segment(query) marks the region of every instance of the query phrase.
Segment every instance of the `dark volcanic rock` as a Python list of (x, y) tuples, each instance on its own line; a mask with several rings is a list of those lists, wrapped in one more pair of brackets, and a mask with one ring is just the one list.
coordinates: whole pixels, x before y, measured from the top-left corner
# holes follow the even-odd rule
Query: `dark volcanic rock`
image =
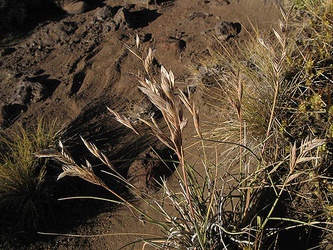
[(216, 35), (221, 41), (225, 41), (235, 36), (240, 33), (241, 29), (241, 25), (240, 23), (226, 22), (220, 22), (215, 25), (215, 31)]

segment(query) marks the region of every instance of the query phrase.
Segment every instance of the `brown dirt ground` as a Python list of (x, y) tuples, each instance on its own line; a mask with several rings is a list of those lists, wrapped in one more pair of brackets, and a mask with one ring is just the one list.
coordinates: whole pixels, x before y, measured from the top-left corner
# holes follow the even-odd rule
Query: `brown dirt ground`
[[(151, 145), (156, 145), (156, 140), (148, 136), (137, 138), (134, 134), (118, 125), (107, 112), (106, 106), (124, 112), (130, 109), (133, 116), (140, 112), (144, 115), (151, 107), (145, 107), (142, 94), (138, 91), (136, 74), (143, 69), (141, 61), (126, 49), (125, 44), (134, 49), (136, 33), (141, 39), (141, 51), (145, 54), (149, 46), (155, 50), (157, 63), (174, 72), (179, 86), (191, 84), (191, 73), (188, 66), (199, 62), (216, 43), (214, 27), (219, 22), (225, 21), (242, 24), (240, 32), (225, 42), (231, 43), (236, 39), (245, 39), (252, 25), (267, 30), (278, 22), (278, 13), (273, 0), (191, 0), (157, 1), (157, 5), (152, 4), (148, 6), (131, 4), (141, 1), (119, 1), (107, 0), (101, 1), (89, 2), (92, 7), (88, 12), (73, 16), (66, 16), (52, 12), (52, 19), (40, 22), (21, 38), (6, 44), (0, 48), (0, 95), (2, 114), (0, 122), (4, 128), (13, 128), (17, 124), (33, 124), (42, 116), (48, 119), (55, 119), (68, 127), (67, 138), (77, 156), (79, 151), (83, 159), (78, 135), (82, 135), (99, 146), (112, 159), (126, 159), (136, 157)], [(127, 209), (112, 207), (107, 203), (82, 200), (66, 201), (62, 212), (56, 212), (55, 219), (47, 225), (40, 226), (39, 231), (50, 233), (88, 235), (80, 237), (34, 235), (30, 238), (12, 243), (4, 242), (0, 243), (3, 248), (26, 249), (116, 249), (136, 239), (136, 236), (92, 236), (98, 234), (136, 232), (159, 233), (158, 229), (137, 220)], [(59, 181), (56, 186), (63, 191), (62, 197), (74, 195), (107, 195), (95, 186), (70, 178)], [(214, 112), (206, 107), (198, 93), (196, 97), (203, 119)], [(121, 19), (115, 26), (113, 15), (124, 5), (125, 21)], [(123, 249), (141, 249), (139, 243)], [(142, 102), (139, 107), (131, 104)], [(36, 23), (32, 18), (31, 22)]]

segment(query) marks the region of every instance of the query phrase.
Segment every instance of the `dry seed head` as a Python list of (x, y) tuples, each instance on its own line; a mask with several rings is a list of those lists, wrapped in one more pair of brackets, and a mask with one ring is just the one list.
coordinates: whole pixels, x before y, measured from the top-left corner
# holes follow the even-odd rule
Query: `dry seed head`
[(302, 174), (304, 173), (302, 172), (298, 172), (300, 173), (295, 173), (289, 176), (285, 182), (285, 184), (291, 183), (290, 182), (298, 177)]
[(173, 72), (170, 70), (169, 73), (169, 80), (172, 85), (172, 88), (176, 87), (175, 86), (175, 81)]
[(175, 133), (171, 133), (171, 138), (176, 149), (177, 149), (176, 152), (178, 155), (179, 160), (181, 158), (180, 151), (180, 150), (182, 146), (182, 135), (180, 130), (176, 130), (176, 131), (173, 132)]
[(74, 164), (75, 166), (75, 162), (72, 158), (69, 153), (64, 146), (60, 140), (59, 142), (59, 146), (61, 149), (61, 154), (64, 158), (65, 161), (62, 162), (66, 164), (66, 160), (68, 164)]
[(136, 36), (136, 48), (139, 49), (140, 47), (140, 39), (137, 33)]
[(95, 175), (90, 164), (90, 162), (88, 167), (83, 166), (79, 167), (78, 165), (65, 165), (62, 167), (63, 171), (58, 177), (57, 180), (58, 180), (66, 176), (79, 177), (93, 184), (101, 186), (105, 186), (104, 182), (99, 178)]
[(278, 32), (274, 29), (273, 30), (273, 31), (281, 46), (284, 47), (285, 46), (285, 42), (284, 41)]
[(172, 103), (166, 102), (165, 105), (166, 105), (166, 109), (165, 109), (167, 121), (171, 123), (172, 126), (175, 126), (176, 120), (177, 122), (177, 118), (176, 111), (174, 105), (170, 104)]
[(173, 98), (172, 92), (170, 86), (165, 80), (166, 79), (161, 79), (161, 87), (163, 91), (166, 96), (170, 101), (174, 99)]
[(184, 93), (180, 90), (179, 91), (179, 97), (182, 102), (191, 114), (193, 115), (192, 112), (192, 108), (189, 100)]
[(149, 79), (143, 78), (138, 80), (140, 81), (139, 82), (142, 87), (150, 90), (154, 92), (156, 92), (157, 91), (154, 85)]
[(151, 48), (149, 48), (147, 57), (145, 58), (144, 62), (144, 66), (146, 73), (150, 74), (149, 73), (150, 71), (150, 67), (152, 63), (154, 58), (153, 51)]
[(70, 176), (74, 177), (77, 176), (77, 177), (81, 175), (79, 172), (80, 171), (75, 171), (75, 170), (72, 166), (64, 165), (62, 168), (63, 172), (59, 174), (58, 178), (57, 176), (57, 180), (58, 180), (66, 176)]
[(41, 151), (39, 151), (34, 153), (35, 156), (39, 158), (56, 158), (60, 155), (62, 155), (55, 149), (45, 149)]
[(308, 137), (302, 141), (300, 147), (298, 148), (299, 150), (298, 155), (297, 153), (296, 142), (291, 148), (291, 152), (289, 157), (290, 159), (289, 168), (289, 172), (292, 173), (298, 164), (301, 163), (320, 159), (320, 157), (316, 156), (307, 156), (315, 149), (316, 149), (321, 146), (325, 143), (325, 140), (321, 139), (312, 139)]
[(167, 71), (162, 65), (161, 70), (161, 83), (160, 85), (163, 91), (163, 92), (169, 100), (170, 102), (174, 102), (174, 76), (172, 72), (172, 71), (167, 72)]
[(161, 80), (162, 82), (165, 81), (169, 83), (170, 87), (170, 89), (174, 90), (174, 74), (170, 70), (168, 74), (167, 70), (162, 66), (161, 67)]
[(188, 121), (188, 118), (187, 118), (183, 120), (182, 120), (180, 124), (180, 128), (181, 132), (186, 126)]
[(151, 118), (152, 122), (152, 123), (140, 118), (139, 120), (144, 123), (151, 128), (154, 135), (164, 144), (171, 149), (175, 151), (174, 147), (172, 146), (173, 144), (171, 140), (161, 131), (156, 122), (154, 118)]
[(296, 164), (297, 155), (296, 154), (296, 141), (293, 146), (291, 148), (290, 158), (289, 171), (290, 173), (294, 171)]
[(241, 102), (243, 95), (243, 82), (240, 76), (239, 75), (239, 71), (238, 73), (238, 86), (237, 90), (239, 102)]
[(131, 121), (127, 118), (123, 116), (122, 116), (117, 112), (107, 107), (107, 108), (111, 114), (113, 114), (118, 122), (122, 124), (130, 129), (135, 133), (140, 136), (139, 132), (137, 131)]
[(196, 110), (195, 104), (193, 101), (192, 108), (192, 114), (195, 128), (197, 133), (199, 137), (202, 137), (202, 133), (201, 132), (200, 127), (199, 112), (197, 108)]
[(181, 103), (178, 103), (177, 105), (177, 109), (176, 107), (175, 112), (177, 112), (179, 121), (182, 122), (184, 120), (183, 111), (182, 106), (181, 108)]
[(35, 156), (41, 158), (47, 158), (52, 157), (56, 159), (58, 161), (65, 165), (74, 165), (76, 164), (67, 151), (64, 147), (61, 141), (59, 141), (59, 147), (61, 148), (61, 152), (58, 151), (54, 149), (47, 149), (34, 153)]
[[(111, 163), (107, 157), (92, 143), (88, 142), (80, 136), (81, 139), (87, 148), (93, 155), (99, 159), (107, 166), (111, 169), (111, 170), (116, 171), (116, 170)], [(91, 166), (90, 163), (89, 165)], [(88, 164), (87, 165), (88, 167)]]
[(302, 141), (302, 143), (300, 147), (300, 152), (301, 154), (305, 154), (312, 150), (321, 146), (327, 141), (323, 139), (312, 139), (308, 137), (306, 139)]
[(160, 110), (166, 112), (165, 102), (158, 94), (147, 88), (143, 87), (139, 87), (139, 88), (149, 99), (153, 104), (155, 106)]
[(94, 173), (93, 171), (90, 163), (86, 161), (88, 163), (87, 166), (78, 166), (66, 150), (61, 142), (59, 142), (59, 145), (61, 149), (61, 155), (56, 156), (56, 159), (63, 163), (64, 164), (62, 168), (63, 172), (58, 176), (57, 180), (58, 180), (66, 176), (76, 176), (81, 178), (91, 183), (98, 185), (102, 185), (103, 183)]
[(287, 30), (286, 31), (286, 26), (284, 22), (282, 22), (279, 18), (279, 27), (281, 31), (281, 32), (285, 33)]

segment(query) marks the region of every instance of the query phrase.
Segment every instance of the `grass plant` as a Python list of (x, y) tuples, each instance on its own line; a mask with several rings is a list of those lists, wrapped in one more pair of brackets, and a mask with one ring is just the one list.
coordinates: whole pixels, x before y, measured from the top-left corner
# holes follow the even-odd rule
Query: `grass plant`
[[(85, 166), (78, 166), (61, 145), (61, 152), (46, 151), (38, 156), (55, 157), (64, 164), (63, 172), (59, 177), (76, 176), (107, 189), (119, 199), (114, 202), (123, 204), (131, 209), (136, 216), (144, 214), (144, 220), (159, 225), (163, 234), (141, 239), (144, 248), (149, 245), (157, 249), (283, 249), (290, 247), (297, 249), (325, 247), (321, 237), (332, 233), (330, 188), (331, 184), (331, 158), (330, 147), (332, 135), (331, 71), (332, 63), (332, 1), (316, 1), (304, 0), (298, 1), (287, 11), (281, 7), (281, 22), (268, 34), (261, 34), (257, 29), (246, 44), (240, 44), (235, 54), (231, 48), (221, 44), (220, 50), (211, 50), (212, 60), (198, 69), (195, 76), (207, 84), (202, 84), (207, 102), (219, 111), (221, 119), (210, 124), (209, 131), (200, 127), (198, 111), (195, 104), (191, 101), (190, 90), (186, 93), (176, 87), (173, 73), (161, 67), (161, 76), (158, 80), (153, 73), (153, 50), (149, 50), (145, 58), (129, 46), (128, 49), (143, 62), (144, 75), (139, 77), (140, 89), (161, 113), (166, 129), (153, 117), (149, 120), (140, 119), (162, 143), (174, 151), (178, 158), (180, 167), (175, 174), (178, 184), (177, 189), (171, 189), (165, 180), (161, 180), (164, 194), (162, 201), (140, 193), (141, 200), (160, 213), (162, 220), (151, 217), (135, 205), (117, 194), (96, 176), (89, 161)], [(188, 163), (183, 145), (184, 131), (188, 121), (184, 116), (185, 108), (192, 119), (201, 151), (198, 155), (203, 171)], [(83, 140), (89, 151), (110, 168), (110, 174), (130, 189), (139, 192), (125, 178), (120, 175), (105, 156), (92, 144)], [(207, 154), (208, 144), (225, 148), (231, 145), (239, 149), (233, 156), (234, 160), (228, 164), (219, 157), (217, 151), (215, 159)], [(130, 119), (109, 108), (118, 121), (140, 136), (140, 131)], [(295, 231), (302, 236), (286, 244), (285, 235), (295, 236)], [(135, 43), (139, 49), (139, 37)]]
[[(278, 204), (287, 210), (288, 216), (278, 223), (292, 221), (299, 225), (306, 225), (303, 220), (307, 221), (310, 217), (316, 223), (325, 223), (331, 221), (327, 206), (331, 206), (330, 192), (323, 183), (331, 182), (330, 158), (331, 154), (328, 148), (331, 143), (330, 131), (331, 123), (329, 115), (331, 100), (332, 28), (332, 1), (295, 1), (294, 7), (287, 6), (288, 12), (281, 7), (281, 18), (278, 28), (274, 28), (271, 33), (266, 34), (256, 29), (252, 32), (248, 31), (250, 39), (233, 47), (221, 44), (219, 49), (211, 51), (212, 58), (205, 60), (195, 73), (195, 78), (201, 82), (209, 104), (219, 112), (221, 119), (209, 123), (205, 135), (218, 141), (238, 143), (250, 148), (261, 159), (260, 166), (251, 163), (247, 157), (248, 151), (240, 150), (238, 160), (241, 175), (239, 182), (245, 184), (240, 188), (249, 190), (250, 186), (254, 185), (258, 197), (273, 188), (276, 199), (266, 206), (276, 210)], [(285, 189), (285, 183), (289, 183), (290, 171), (284, 161), (295, 154), (295, 148), (301, 145), (310, 138), (317, 138), (323, 142), (318, 147), (313, 160), (301, 165), (293, 177), (297, 176), (298, 184), (294, 184)], [(265, 175), (253, 177), (253, 173), (271, 168)], [(241, 193), (245, 197), (254, 197), (251, 191)], [(261, 179), (262, 183), (247, 182), (248, 178), (255, 180)], [(271, 212), (264, 216), (266, 222), (270, 220)], [(277, 186), (283, 187), (280, 193), (275, 191)], [(255, 244), (255, 249), (261, 249), (262, 245)], [(271, 234), (266, 231), (264, 237)], [(257, 235), (255, 239), (264, 239)], [(278, 163), (279, 168), (272, 167)], [(259, 215), (260, 223), (264, 222)], [(245, 171), (251, 165), (250, 171)], [(310, 207), (316, 207), (311, 211)], [(245, 208), (249, 207), (247, 202)]]
[(12, 226), (18, 226), (30, 229), (35, 228), (40, 220), (46, 215), (50, 200), (50, 195), (47, 183), (45, 183), (46, 165), (46, 161), (36, 158), (33, 154), (37, 151), (51, 147), (56, 142), (60, 135), (60, 131), (56, 122), (47, 123), (44, 119), (41, 119), (36, 128), (25, 128), (21, 127), (16, 131), (2, 131), (0, 137), (1, 152), (0, 157), (0, 208), (5, 219), (11, 218), (9, 223), (16, 223)]

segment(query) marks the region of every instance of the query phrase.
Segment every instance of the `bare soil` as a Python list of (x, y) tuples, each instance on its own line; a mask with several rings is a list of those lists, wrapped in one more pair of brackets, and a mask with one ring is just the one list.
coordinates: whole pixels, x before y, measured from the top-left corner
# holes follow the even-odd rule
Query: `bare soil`
[[(88, 1), (91, 8), (88, 12), (71, 16), (49, 9), (42, 9), (29, 17), (22, 36), (9, 42), (4, 43), (0, 49), (0, 124), (4, 129), (15, 128), (16, 124), (31, 125), (43, 116), (47, 119), (54, 119), (67, 126), (65, 142), (78, 160), (83, 160), (88, 153), (81, 144), (79, 135), (93, 142), (113, 160), (130, 159), (146, 153), (149, 146), (160, 147), (155, 139), (147, 134), (142, 137), (138, 137), (130, 131), (120, 126), (107, 111), (107, 106), (133, 117), (149, 115), (154, 109), (147, 104), (142, 93), (137, 88), (137, 72), (143, 70), (142, 62), (125, 47), (127, 46), (135, 50), (135, 36), (140, 36), (141, 46), (138, 52), (146, 55), (149, 46), (155, 51), (156, 65), (162, 65), (175, 74), (177, 83), (181, 88), (192, 84), (189, 65), (197, 65), (209, 52), (209, 48), (216, 46), (219, 42), (232, 44), (236, 39), (246, 39), (248, 30), (253, 26), (266, 30), (278, 23), (278, 13), (274, 0), (188, 0), (160, 1), (148, 5), (138, 1)], [(159, 233), (158, 229), (142, 223), (124, 208), (112, 206), (106, 202), (87, 200), (56, 201), (52, 206), (55, 211), (37, 231), (47, 233), (72, 234), (81, 235), (80, 237), (66, 236), (42, 235), (35, 232), (28, 233), (18, 230), (9, 237), (5, 232), (0, 247), (6, 249), (117, 249), (138, 238), (134, 236), (93, 236), (101, 234), (137, 232), (144, 233)], [(55, 197), (65, 197), (79, 195), (90, 195), (111, 198), (109, 194), (100, 188), (72, 177), (54, 183), (55, 189)], [(198, 94), (197, 99), (204, 120), (214, 111), (208, 109)], [(116, 163), (118, 168), (126, 175), (131, 163), (130, 160)], [(123, 249), (141, 249), (140, 244), (133, 244)], [(115, 189), (131, 197), (125, 190), (112, 184)], [(58, 170), (48, 170), (55, 175)]]

